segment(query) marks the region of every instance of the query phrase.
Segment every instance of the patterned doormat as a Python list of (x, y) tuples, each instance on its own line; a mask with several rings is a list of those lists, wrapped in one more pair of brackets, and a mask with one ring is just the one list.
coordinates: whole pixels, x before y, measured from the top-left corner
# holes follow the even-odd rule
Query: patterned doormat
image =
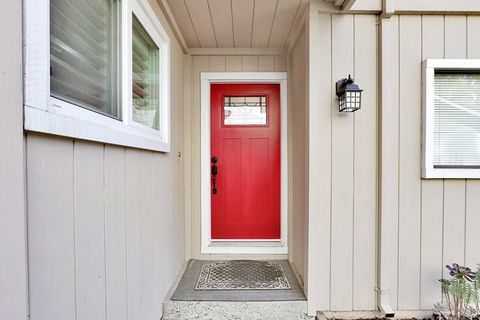
[(259, 261), (235, 260), (237, 261), (231, 261), (204, 263), (201, 269), (199, 277), (194, 290), (261, 290), (283, 290), (291, 288), (283, 269), (282, 265), (278, 263)]

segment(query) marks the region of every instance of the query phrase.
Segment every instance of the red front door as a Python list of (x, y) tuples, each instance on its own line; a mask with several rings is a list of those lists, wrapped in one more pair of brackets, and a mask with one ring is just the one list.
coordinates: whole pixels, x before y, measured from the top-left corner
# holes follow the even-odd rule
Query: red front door
[(212, 173), (211, 190), (212, 216), (211, 234), (212, 240), (227, 239), (280, 239), (280, 100), (278, 84), (213, 84), (211, 88), (211, 151), (212, 167), (216, 165), (216, 176)]

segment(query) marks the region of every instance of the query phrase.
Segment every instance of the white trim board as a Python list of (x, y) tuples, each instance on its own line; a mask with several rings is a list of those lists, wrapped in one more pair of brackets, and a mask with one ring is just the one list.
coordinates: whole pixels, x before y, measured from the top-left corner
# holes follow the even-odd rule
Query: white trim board
[(434, 92), (434, 84), (435, 70), (470, 71), (480, 71), (480, 59), (428, 59), (423, 62), (423, 99), (422, 116), (423, 120), (422, 167), (421, 177), (425, 179), (480, 179), (480, 169), (460, 168), (453, 169), (435, 168), (434, 163), (434, 105), (435, 101)]
[[(287, 114), (287, 72), (202, 72), (201, 75), (201, 253), (234, 254), (288, 254), (288, 162), (288, 138), (287, 131), (288, 127)], [(211, 152), (210, 129), (210, 92), (212, 83), (263, 83), (280, 84), (281, 137), (281, 240), (265, 242), (264, 245), (255, 245), (255, 240), (247, 241), (242, 241), (240, 245), (237, 243), (234, 245), (228, 241), (212, 241), (211, 236), (211, 199), (210, 176), (210, 156)]]
[(282, 48), (191, 48), (187, 51), (190, 55), (199, 56), (218, 56), (241, 55), (248, 56), (279, 55), (287, 55), (289, 50)]

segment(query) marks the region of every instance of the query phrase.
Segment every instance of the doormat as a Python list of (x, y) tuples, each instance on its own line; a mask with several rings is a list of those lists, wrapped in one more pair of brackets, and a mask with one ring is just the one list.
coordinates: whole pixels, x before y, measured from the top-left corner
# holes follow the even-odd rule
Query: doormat
[(259, 261), (236, 260), (220, 262), (203, 263), (198, 280), (194, 290), (243, 290), (280, 290), (291, 289), (290, 285), (284, 272), (282, 265), (278, 263)]

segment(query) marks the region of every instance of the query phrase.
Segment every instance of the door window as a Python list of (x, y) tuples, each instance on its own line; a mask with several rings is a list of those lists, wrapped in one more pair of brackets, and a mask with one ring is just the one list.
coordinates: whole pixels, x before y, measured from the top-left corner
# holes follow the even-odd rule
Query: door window
[(267, 115), (266, 96), (224, 96), (224, 125), (267, 125)]

